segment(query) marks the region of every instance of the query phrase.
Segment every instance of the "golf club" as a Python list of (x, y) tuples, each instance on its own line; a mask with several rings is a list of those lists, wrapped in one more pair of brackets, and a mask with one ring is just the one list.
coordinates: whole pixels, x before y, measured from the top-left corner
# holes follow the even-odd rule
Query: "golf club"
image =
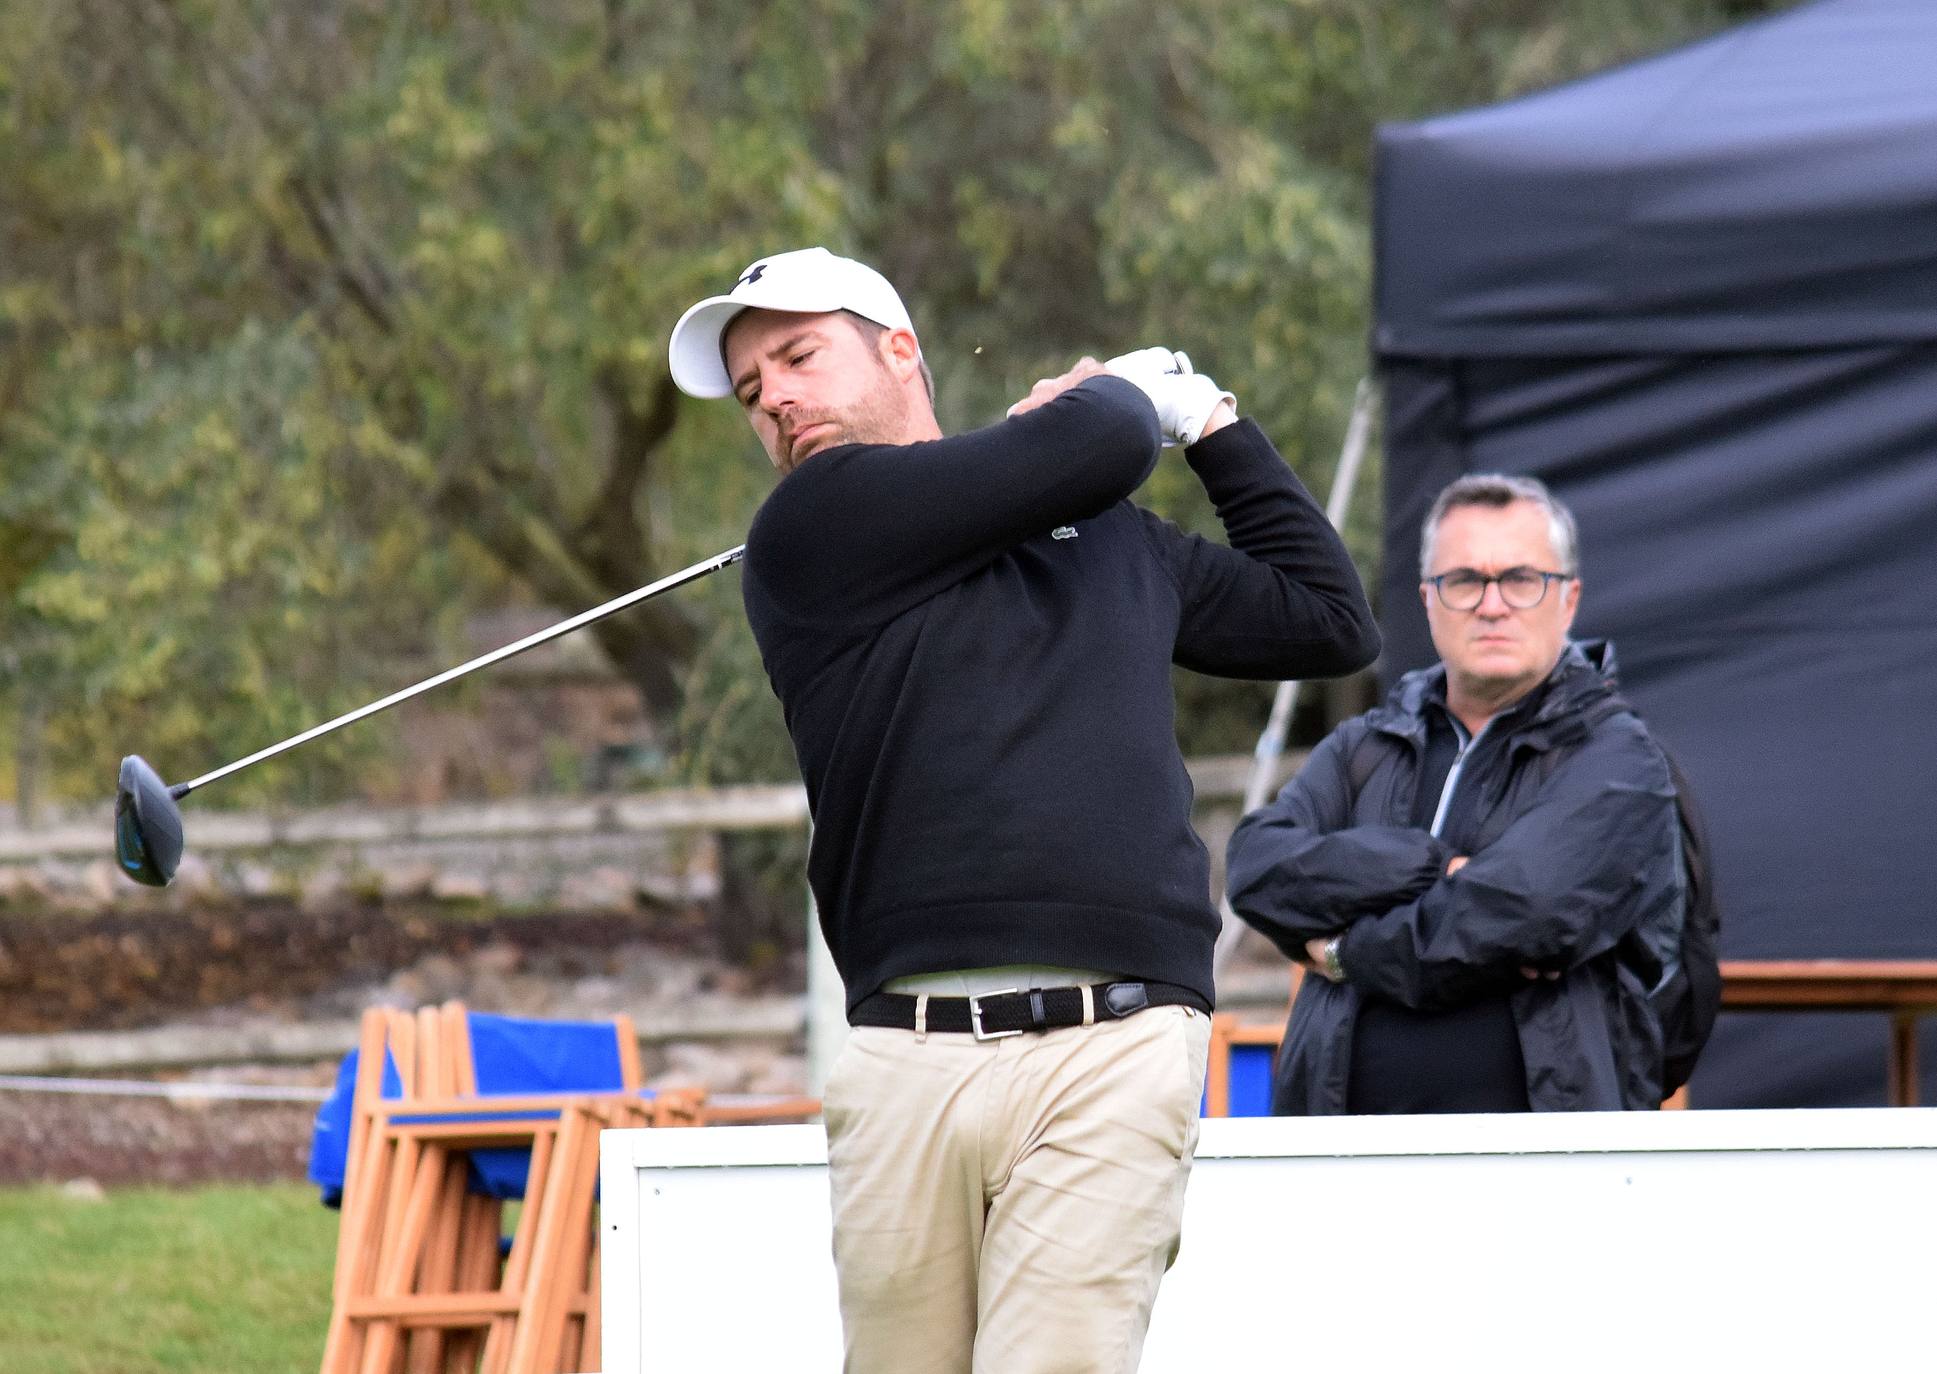
[(137, 754), (125, 757), (120, 768), (115, 809), (116, 852), (121, 871), (134, 881), (154, 887), (166, 886), (175, 875), (184, 847), (184, 832), (178, 802), (201, 787), (477, 670), (531, 649), (739, 561), (746, 549), (740, 545), (511, 643), (184, 783), (166, 784), (152, 767)]

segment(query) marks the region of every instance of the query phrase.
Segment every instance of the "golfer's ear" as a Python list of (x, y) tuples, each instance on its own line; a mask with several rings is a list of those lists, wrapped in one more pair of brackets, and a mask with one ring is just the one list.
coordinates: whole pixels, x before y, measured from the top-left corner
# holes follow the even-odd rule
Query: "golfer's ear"
[(887, 351), (887, 360), (897, 376), (905, 380), (918, 372), (920, 363), (920, 348), (917, 338), (911, 330), (904, 328), (895, 328), (886, 332), (882, 338), (882, 345)]

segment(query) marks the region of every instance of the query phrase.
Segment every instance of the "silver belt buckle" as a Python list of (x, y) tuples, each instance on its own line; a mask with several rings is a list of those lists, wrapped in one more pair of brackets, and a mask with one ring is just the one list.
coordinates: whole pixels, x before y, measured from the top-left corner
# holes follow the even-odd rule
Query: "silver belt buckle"
[(1023, 1034), (1023, 1028), (990, 1032), (985, 1032), (982, 1025), (981, 999), (1018, 993), (1021, 989), (1014, 987), (968, 996), (972, 1033), (977, 1042)]

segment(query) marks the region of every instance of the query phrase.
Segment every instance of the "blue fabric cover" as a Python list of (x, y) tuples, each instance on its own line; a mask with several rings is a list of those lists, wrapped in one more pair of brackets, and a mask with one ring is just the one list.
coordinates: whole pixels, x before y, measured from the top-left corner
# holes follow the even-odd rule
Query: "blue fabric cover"
[[(615, 1091), (624, 1087), (617, 1034), (610, 1021), (574, 1022), (508, 1017), (473, 1012), (468, 1015), (473, 1060), (480, 1096)], [(346, 1162), (359, 1053), (352, 1051), (341, 1066), (335, 1087), (317, 1113), (307, 1177), (320, 1188), (324, 1206), (339, 1207)], [(471, 1152), (471, 1185), (474, 1191), (508, 1200), (523, 1197), (530, 1151), (509, 1147)], [(381, 1095), (394, 1099), (404, 1095), (395, 1065), (387, 1050)], [(475, 1120), (501, 1119), (508, 1114), (480, 1110)], [(517, 1117), (555, 1118), (556, 1112), (515, 1113)]]
[[(360, 1053), (353, 1049), (342, 1062), (332, 1093), (319, 1108), (315, 1120), (307, 1172), (308, 1179), (320, 1188), (323, 1205), (330, 1207), (340, 1207), (352, 1122), (353, 1103)], [(401, 1081), (394, 1061), (386, 1049), (381, 1093), (384, 1098), (401, 1097)]]
[[(1271, 1115), (1270, 1106), (1275, 1045), (1230, 1044), (1228, 1048), (1228, 1115), (1234, 1117), (1258, 1117)], [(1200, 1115), (1208, 1109), (1208, 1088), (1200, 1104)]]
[(1262, 1044), (1235, 1044), (1230, 1047), (1229, 1064), (1229, 1115), (1236, 1117), (1267, 1116), (1271, 1114), (1270, 1107), (1273, 1065), (1277, 1046)]

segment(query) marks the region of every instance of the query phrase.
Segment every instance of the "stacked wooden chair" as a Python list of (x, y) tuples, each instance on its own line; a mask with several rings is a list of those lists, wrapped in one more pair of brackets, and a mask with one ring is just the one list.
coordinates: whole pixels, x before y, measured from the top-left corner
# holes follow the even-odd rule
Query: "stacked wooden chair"
[[(363, 1016), (343, 1187), (332, 1313), (320, 1374), (559, 1374), (599, 1368), (599, 1277), (596, 1212), (599, 1131), (608, 1127), (700, 1126), (709, 1120), (704, 1093), (697, 1091), (642, 1092), (637, 1043), (629, 1017), (611, 1021), (621, 1081), (615, 1090), (479, 1095), (469, 1013), (459, 1002), (413, 1012), (374, 1009)], [(520, 1203), (507, 1238), (507, 1203), (472, 1188), (473, 1165), (489, 1150), (528, 1154)], [(812, 1098), (724, 1110), (723, 1120), (797, 1120), (819, 1110)], [(383, 1096), (387, 1063), (402, 1095)]]

